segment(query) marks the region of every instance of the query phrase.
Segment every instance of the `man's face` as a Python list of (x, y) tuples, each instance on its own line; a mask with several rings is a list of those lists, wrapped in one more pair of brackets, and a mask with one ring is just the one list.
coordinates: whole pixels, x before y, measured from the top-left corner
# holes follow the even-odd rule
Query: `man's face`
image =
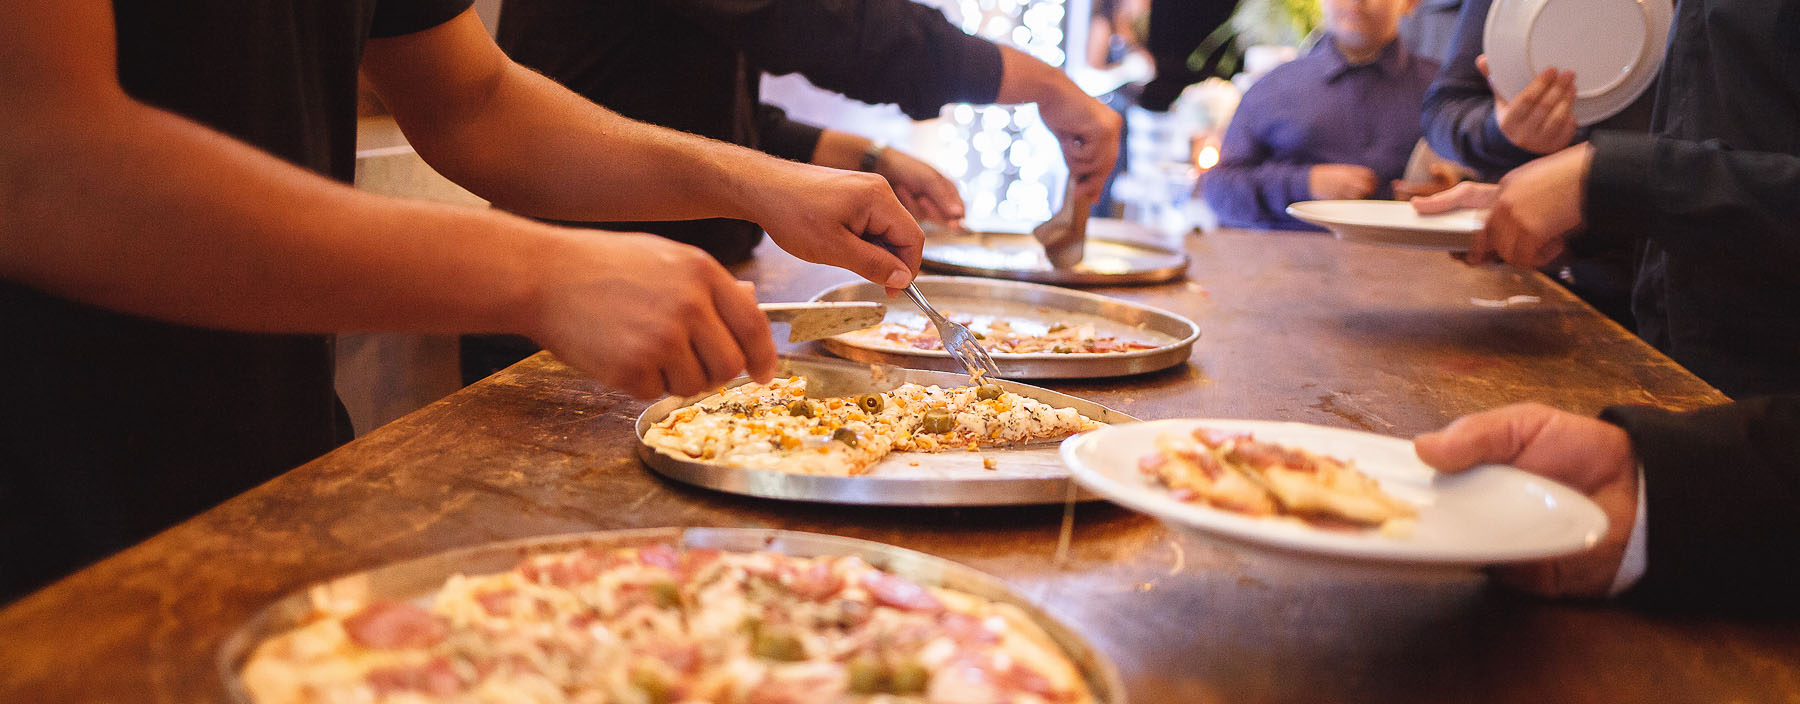
[(1326, 0), (1323, 4), (1324, 19), (1327, 29), (1341, 44), (1359, 48), (1371, 48), (1385, 45), (1395, 37), (1399, 19), (1416, 5), (1416, 0)]

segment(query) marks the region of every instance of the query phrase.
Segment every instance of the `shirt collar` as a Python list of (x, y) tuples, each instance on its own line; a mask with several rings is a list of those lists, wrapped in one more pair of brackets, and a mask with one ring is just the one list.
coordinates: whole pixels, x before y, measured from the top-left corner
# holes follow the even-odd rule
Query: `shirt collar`
[(1335, 38), (1327, 33), (1309, 53), (1318, 55), (1328, 66), (1326, 77), (1327, 82), (1334, 82), (1353, 69), (1363, 66), (1371, 67), (1387, 76), (1394, 76), (1403, 74), (1409, 66), (1412, 59), (1410, 52), (1406, 51), (1402, 40), (1397, 37), (1382, 49), (1374, 61), (1364, 64), (1351, 64), (1338, 49)]

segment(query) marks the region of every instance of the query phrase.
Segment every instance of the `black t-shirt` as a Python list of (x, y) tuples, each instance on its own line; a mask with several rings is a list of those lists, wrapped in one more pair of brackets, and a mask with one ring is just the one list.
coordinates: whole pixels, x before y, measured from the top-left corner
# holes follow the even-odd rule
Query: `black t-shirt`
[[(905, 0), (507, 0), (497, 32), (499, 43), (516, 61), (541, 72), (591, 100), (631, 118), (761, 150), (786, 159), (809, 161), (818, 139), (818, 129), (789, 121), (780, 110), (760, 103), (758, 84), (762, 73), (802, 73), (815, 84), (867, 102), (896, 104), (916, 119), (930, 118), (951, 101), (991, 102), (999, 91), (1002, 58), (996, 45), (965, 34), (936, 9)], [(655, 223), (596, 223), (592, 226), (651, 232), (701, 247), (728, 264), (746, 259), (760, 239), (760, 229), (750, 222), (717, 219)]]
[[(0, 603), (47, 580), (134, 542), (296, 466), (348, 439), (334, 395), (331, 341), (327, 336), (244, 334), (173, 325), (85, 306), (8, 282), (0, 282), (0, 367), (8, 376), (0, 385)], [(119, 77), (129, 95), (211, 126), (305, 168), (347, 182), (353, 177), (357, 70), (366, 38), (410, 33), (438, 25), (467, 9), (471, 0), (115, 0)]]

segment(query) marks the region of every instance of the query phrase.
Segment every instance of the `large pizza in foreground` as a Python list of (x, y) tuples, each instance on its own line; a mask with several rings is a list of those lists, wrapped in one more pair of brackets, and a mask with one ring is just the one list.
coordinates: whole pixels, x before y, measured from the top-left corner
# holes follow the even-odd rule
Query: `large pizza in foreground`
[(891, 452), (945, 450), (1010, 445), (1067, 437), (1102, 425), (1072, 409), (1060, 408), (991, 385), (949, 388), (906, 383), (891, 391), (844, 398), (806, 399), (804, 377), (789, 377), (766, 384), (743, 384), (679, 409), (649, 428), (643, 439), (648, 445), (678, 458), (738, 467), (830, 476), (861, 475)]
[(426, 607), (408, 602), (377, 602), (348, 613), (330, 613), (261, 643), (242, 670), (242, 680), (257, 704), (487, 702), (668, 704), (710, 702), (720, 704), (889, 704), (942, 703), (1084, 704), (1095, 700), (1068, 657), (1018, 608), (965, 593), (923, 585), (881, 570), (854, 556), (797, 557), (769, 552), (726, 552), (655, 545), (640, 548), (592, 549), (530, 557), (511, 571), (483, 576), (452, 576)]

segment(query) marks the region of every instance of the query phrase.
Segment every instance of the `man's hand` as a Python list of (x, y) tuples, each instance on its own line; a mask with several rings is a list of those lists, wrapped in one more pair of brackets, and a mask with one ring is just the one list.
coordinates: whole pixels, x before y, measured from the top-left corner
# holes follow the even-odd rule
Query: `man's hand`
[(755, 162), (763, 171), (743, 182), (750, 191), (747, 205), (754, 209), (751, 219), (764, 227), (774, 241), (786, 251), (806, 261), (842, 267), (893, 290), (905, 287), (919, 271), (924, 235), (883, 177), (873, 174), (820, 167), (771, 158)]
[(1610, 423), (1533, 404), (1519, 404), (1458, 419), (1443, 430), (1419, 436), (1414, 442), (1419, 459), (1443, 472), (1456, 472), (1487, 463), (1509, 464), (1571, 486), (1592, 498), (1606, 512), (1611, 528), (1602, 541), (1589, 551), (1552, 561), (1493, 568), (1493, 573), (1500, 582), (1531, 593), (1549, 596), (1597, 598), (1607, 596), (1620, 565), (1636, 514), (1638, 487), (1638, 462), (1626, 432)]
[(1038, 103), (1041, 118), (1058, 140), (1071, 177), (1075, 179), (1075, 198), (1082, 203), (1092, 203), (1098, 200), (1107, 178), (1116, 164), (1124, 120), (1104, 104), (1080, 91), (1070, 82), (1068, 90), (1057, 91), (1057, 98)]
[(1057, 138), (1075, 185), (1075, 197), (1080, 203), (1093, 203), (1099, 199), (1107, 177), (1116, 163), (1124, 120), (1115, 112), (1081, 90), (1064, 72), (1011, 47), (1001, 46), (1003, 79), (995, 102), (1005, 104), (1035, 102), (1045, 125)]
[[(1578, 126), (1571, 109), (1576, 95), (1573, 71), (1559, 71), (1553, 67), (1546, 69), (1509, 102), (1495, 93), (1495, 118), (1502, 133), (1515, 145), (1534, 154), (1545, 155), (1570, 146)], [(1476, 65), (1484, 77), (1489, 75), (1486, 55), (1476, 57)]]
[(1377, 184), (1377, 177), (1374, 171), (1366, 167), (1352, 164), (1319, 164), (1310, 168), (1308, 175), (1308, 187), (1312, 200), (1350, 200), (1366, 198), (1374, 192)]
[(777, 358), (769, 327), (752, 294), (702, 250), (652, 235), (584, 232), (566, 233), (542, 252), (536, 331), (531, 335), (564, 362), (590, 376), (638, 398), (653, 398), (664, 394), (689, 395), (715, 388), (747, 369), (760, 382), (772, 378)]
[(1498, 185), (1464, 183), (1438, 194), (1412, 200), (1415, 209), (1425, 215), (1461, 208), (1492, 208), (1484, 228), (1475, 234), (1467, 259), (1471, 263), (1483, 263), (1497, 258), (1524, 268), (1540, 268), (1562, 256), (1568, 237), (1583, 228), (1582, 209), (1588, 170), (1592, 160), (1592, 145), (1583, 143), (1525, 164), (1506, 175)]
[(883, 149), (875, 165), (875, 172), (886, 178), (900, 202), (918, 221), (948, 222), (960, 219), (964, 216), (964, 203), (954, 183), (930, 165), (910, 155), (893, 148)]

